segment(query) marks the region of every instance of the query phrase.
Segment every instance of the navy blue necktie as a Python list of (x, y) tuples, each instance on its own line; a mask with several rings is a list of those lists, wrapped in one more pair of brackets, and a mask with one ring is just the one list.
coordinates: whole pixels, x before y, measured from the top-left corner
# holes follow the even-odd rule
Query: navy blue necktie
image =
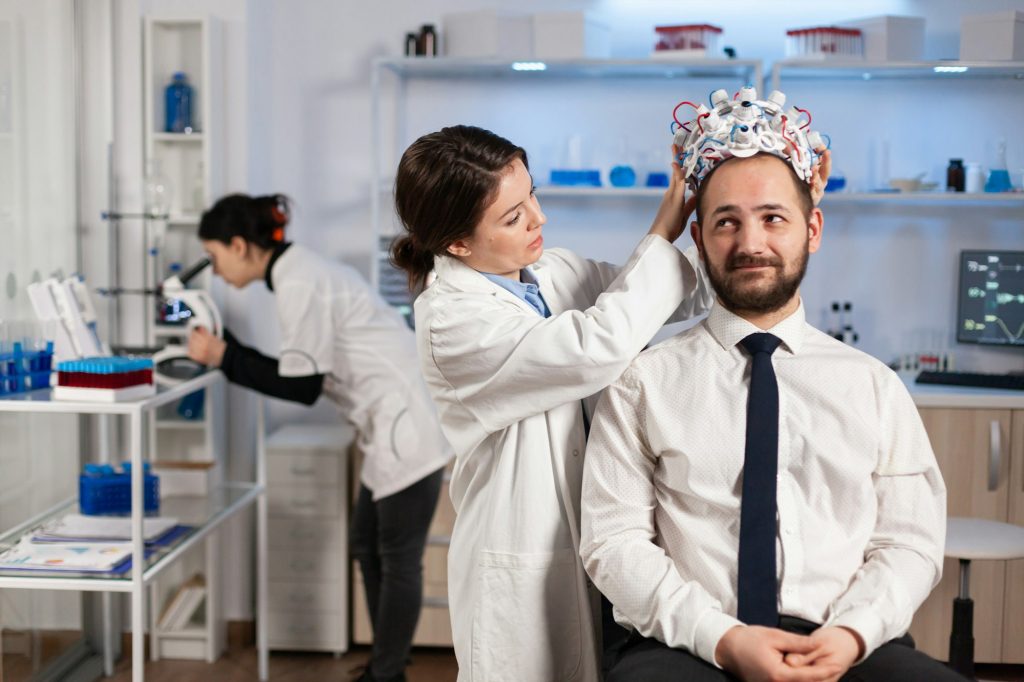
[(778, 385), (770, 357), (782, 341), (769, 333), (754, 333), (739, 342), (751, 356), (752, 363), (748, 404), (742, 490), (737, 589), (738, 601), (737, 619), (749, 625), (778, 626), (776, 561), (776, 485), (778, 450), (779, 408)]

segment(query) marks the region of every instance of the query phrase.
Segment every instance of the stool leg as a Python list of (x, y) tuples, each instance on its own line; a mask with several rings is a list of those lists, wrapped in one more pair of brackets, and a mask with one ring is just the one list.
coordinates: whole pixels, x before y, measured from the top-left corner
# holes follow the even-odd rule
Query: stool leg
[(960, 593), (953, 603), (953, 620), (950, 638), (949, 651), (949, 664), (953, 669), (969, 678), (974, 679), (973, 600), (969, 597), (970, 560), (960, 559)]

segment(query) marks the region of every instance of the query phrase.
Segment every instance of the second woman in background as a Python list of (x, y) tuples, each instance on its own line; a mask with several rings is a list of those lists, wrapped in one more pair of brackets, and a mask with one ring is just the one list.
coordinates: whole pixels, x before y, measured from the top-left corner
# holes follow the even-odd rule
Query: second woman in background
[(422, 560), (429, 526), (441, 488), (442, 469), (451, 456), (419, 370), (413, 334), (402, 317), (375, 294), (355, 270), (283, 238), (289, 219), (289, 201), (282, 195), (255, 197), (239, 194), (223, 197), (202, 216), (198, 233), (218, 275), (237, 288), (262, 280), (275, 295), (281, 338), (279, 361), (243, 345), (227, 332), (222, 340), (201, 329), (192, 332), (188, 352), (195, 361), (219, 368), (233, 382), (279, 398), (311, 404), (322, 394), (331, 399), (357, 431), (357, 446), (364, 456), (351, 534), (352, 553), (360, 562), (373, 631), (373, 651), (362, 681), (404, 681), (404, 673), (422, 601)]

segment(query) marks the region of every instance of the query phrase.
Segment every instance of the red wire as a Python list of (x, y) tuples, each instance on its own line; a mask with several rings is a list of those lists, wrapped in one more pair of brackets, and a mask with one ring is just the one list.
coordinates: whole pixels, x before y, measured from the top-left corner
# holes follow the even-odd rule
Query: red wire
[(733, 100), (739, 99), (738, 98), (739, 94), (740, 94), (738, 90), (734, 95)]
[(702, 125), (700, 121), (702, 118), (706, 118), (710, 115), (710, 111), (706, 113), (698, 116), (695, 120), (697, 124), (701, 134), (703, 134), (704, 130)]
[(679, 121), (677, 117), (677, 113), (679, 108), (684, 105), (688, 105), (697, 110), (697, 105), (691, 102), (687, 101), (683, 101), (678, 104), (673, 111), (673, 118), (678, 125), (682, 126), (683, 124)]
[(786, 136), (785, 122), (784, 121), (782, 131), (782, 135), (785, 140), (790, 143), (797, 156), (798, 161), (802, 161), (802, 157), (799, 149), (793, 140)]
[(797, 111), (802, 113), (806, 115), (808, 119), (806, 123), (799, 128), (805, 129), (809, 127), (811, 123), (812, 119), (810, 112), (804, 109), (794, 107)]

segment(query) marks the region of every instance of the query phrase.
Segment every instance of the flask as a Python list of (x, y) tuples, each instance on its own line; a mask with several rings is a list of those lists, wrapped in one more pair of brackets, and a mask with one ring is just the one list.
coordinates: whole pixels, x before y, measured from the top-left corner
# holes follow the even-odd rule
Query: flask
[(144, 185), (144, 211), (148, 217), (165, 218), (170, 214), (173, 190), (172, 185), (162, 171), (162, 165), (160, 159), (148, 159)]
[(946, 192), (963, 192), (965, 189), (965, 173), (962, 159), (951, 159), (947, 168)]
[(165, 89), (165, 132), (188, 133), (193, 132), (192, 109), (192, 88), (187, 82), (187, 78), (184, 72), (174, 72), (171, 83)]

